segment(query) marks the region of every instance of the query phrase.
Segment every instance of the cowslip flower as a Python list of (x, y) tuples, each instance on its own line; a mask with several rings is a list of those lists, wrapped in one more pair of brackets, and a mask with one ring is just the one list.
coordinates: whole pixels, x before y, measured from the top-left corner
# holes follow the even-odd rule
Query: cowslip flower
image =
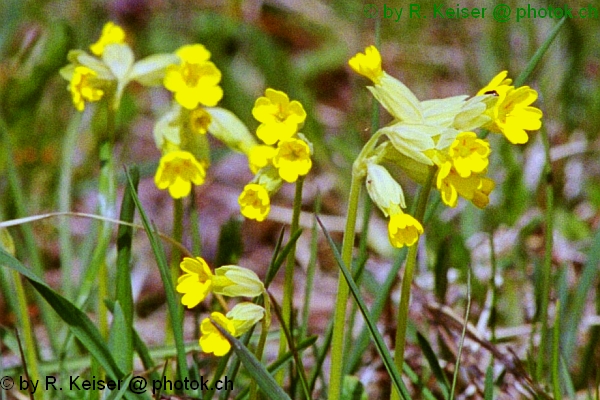
[(290, 101), (288, 95), (281, 91), (278, 91), (271, 88), (267, 88), (264, 96), (257, 99), (253, 108), (252, 113), (255, 119), (261, 123), (257, 129), (257, 135), (266, 145), (271, 145), (280, 140), (292, 138), (304, 122), (306, 118), (306, 113), (301, 103), (295, 100)]
[(263, 221), (270, 212), (270, 198), (267, 189), (262, 185), (254, 183), (250, 183), (245, 186), (238, 199), (238, 204), (239, 202), (241, 212), (246, 218), (255, 220), (259, 222)]
[(177, 50), (176, 54), (180, 59), (180, 65), (172, 65), (167, 68), (164, 79), (164, 85), (167, 90), (174, 92), (176, 101), (184, 107), (191, 110), (196, 108), (200, 104), (207, 106), (215, 106), (221, 99), (223, 95), (223, 91), (219, 84), (221, 77), (221, 73), (217, 67), (210, 61), (210, 53), (203, 45), (197, 44), (184, 46)]
[(458, 195), (470, 201), (479, 208), (484, 208), (489, 202), (489, 196), (495, 185), (493, 180), (474, 173), (467, 177), (461, 177), (455, 169), (451, 161), (446, 161), (438, 170), (436, 181), (436, 185), (441, 194), (442, 200), (447, 206), (454, 207), (457, 205)]
[(96, 71), (84, 66), (76, 66), (73, 71), (68, 88), (71, 93), (73, 103), (76, 109), (81, 112), (85, 110), (85, 102), (95, 102), (100, 100), (104, 94), (104, 90), (100, 89)]
[(349, 60), (349, 66), (356, 72), (361, 75), (366, 77), (377, 84), (383, 75), (382, 62), (381, 56), (378, 50), (375, 46), (371, 45), (366, 48), (364, 53), (358, 53)]
[(229, 342), (213, 324), (210, 318), (216, 323), (233, 336), (235, 333), (235, 329), (233, 321), (227, 318), (226, 316), (219, 312), (212, 312), (210, 317), (203, 320), (200, 325), (201, 335), (199, 342), (202, 351), (206, 353), (214, 353), (215, 356), (222, 356), (228, 353), (231, 349), (231, 345)]
[(265, 145), (256, 145), (251, 147), (248, 153), (248, 157), (249, 167), (250, 171), (255, 174), (262, 168), (270, 164), (276, 152), (276, 148), (271, 146)]
[(212, 320), (231, 335), (235, 337), (239, 337), (246, 332), (259, 321), (263, 319), (265, 312), (264, 308), (252, 303), (244, 302), (237, 305), (225, 315), (219, 312), (212, 312), (210, 318), (205, 318), (201, 323), (201, 336), (199, 341), (202, 351), (206, 353), (212, 353), (216, 356), (222, 356), (228, 353), (231, 349), (231, 345), (225, 336), (213, 324)]
[(176, 291), (183, 294), (181, 301), (183, 305), (192, 308), (196, 306), (203, 301), (211, 290), (213, 285), (214, 275), (203, 258), (199, 257), (192, 258), (186, 257), (180, 264), (180, 268), (186, 273), (178, 278), (178, 283), (176, 287)]
[(242, 296), (247, 297), (255, 297), (261, 295), (264, 291), (264, 286), (262, 282), (254, 272), (246, 268), (234, 265), (223, 266), (216, 269), (213, 273), (203, 258), (199, 257), (192, 258), (186, 257), (180, 264), (180, 268), (186, 273), (178, 278), (178, 284), (175, 291), (183, 294), (181, 301), (183, 305), (192, 308), (196, 306), (206, 298), (209, 293), (214, 293), (232, 297)]
[(528, 142), (528, 135), (526, 131), (533, 131), (541, 128), (541, 120), (543, 113), (537, 108), (530, 106), (539, 97), (536, 91), (527, 86), (523, 86), (518, 88), (511, 86), (512, 80), (506, 78), (508, 71), (503, 71), (490, 81), (490, 83), (480, 90), (477, 94), (495, 94), (495, 101), (491, 103), (487, 113), (491, 118), (491, 122), (484, 126), (490, 130), (497, 133), (502, 133), (512, 144), (522, 144)]
[(104, 26), (100, 37), (97, 42), (91, 45), (90, 49), (92, 53), (98, 56), (102, 56), (103, 53), (106, 46), (110, 44), (121, 44), (125, 43), (125, 33), (123, 29), (119, 26), (109, 21)]
[(203, 185), (206, 173), (204, 167), (196, 159), (192, 153), (186, 151), (176, 150), (165, 154), (161, 157), (155, 177), (155, 183), (158, 188), (163, 190), (168, 188), (170, 196), (176, 199), (182, 198), (189, 195), (191, 191), (192, 183), (196, 185)]
[(454, 168), (460, 177), (466, 178), (472, 173), (481, 173), (486, 169), (489, 163), (488, 157), (491, 151), (489, 143), (484, 140), (478, 138), (474, 132), (462, 132), (457, 136), (455, 140), (449, 148), (448, 153), (452, 161)]
[(411, 246), (415, 244), (424, 230), (420, 222), (409, 214), (405, 214), (399, 208), (397, 213), (391, 215), (388, 225), (388, 234), (390, 242), (394, 247), (399, 248), (406, 246)]
[(287, 182), (295, 182), (299, 176), (304, 176), (309, 172), (312, 166), (312, 162), (310, 156), (311, 151), (309, 146), (304, 140), (293, 138), (279, 141), (278, 146), (272, 161), (282, 179)]

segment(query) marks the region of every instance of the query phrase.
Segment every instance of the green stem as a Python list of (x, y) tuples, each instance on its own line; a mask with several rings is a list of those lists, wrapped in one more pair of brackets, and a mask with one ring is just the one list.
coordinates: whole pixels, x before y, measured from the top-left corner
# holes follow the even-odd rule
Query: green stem
[[(349, 288), (343, 274), (339, 273), (336, 304), (334, 312), (334, 316), (331, 353), (331, 367), (328, 397), (331, 400), (337, 400), (340, 398), (344, 366), (344, 349), (346, 313), (346, 307), (349, 295)], [(342, 260), (346, 266), (352, 266), (352, 255), (354, 243), (357, 216), (360, 197), (362, 180), (364, 176), (364, 163), (366, 158), (371, 154), (382, 135), (380, 132), (376, 132), (366, 143), (353, 164), (351, 184), (348, 205), (347, 216), (342, 245)]]
[(546, 223), (545, 238), (545, 250), (542, 274), (541, 314), (538, 314), (542, 323), (540, 344), (536, 369), (536, 377), (539, 383), (543, 374), (547, 340), (548, 328), (548, 311), (550, 291), (552, 262), (553, 234), (553, 205), (554, 201), (553, 190), (553, 182), (550, 152), (550, 143), (547, 132), (545, 129), (541, 131), (541, 138), (544, 147), (545, 157), (544, 175), (546, 179), (546, 202), (545, 219)]
[[(261, 334), (259, 339), (255, 353), (257, 359), (261, 362), (263, 354), (269, 329), (271, 324), (271, 305), (269, 296), (266, 290), (263, 294), (263, 298), (265, 311), (265, 315), (262, 322)], [(257, 400), (258, 398), (257, 382), (253, 379), (250, 384), (250, 393), (249, 400)]]
[[(294, 276), (294, 270), (296, 259), (296, 244), (294, 243), (287, 257), (284, 278), (284, 287), (282, 309), (283, 324), (287, 326), (290, 332), (293, 332), (293, 300), (294, 288), (293, 284)], [(302, 199), (303, 177), (299, 177), (296, 183), (295, 197), (294, 200), (292, 221), (291, 222), (290, 235), (294, 234), (299, 228), (299, 220), (300, 216)], [(279, 357), (286, 353), (286, 347), (292, 348), (291, 344), (286, 346), (287, 340), (282, 328), (280, 332)], [(279, 384), (283, 379), (283, 369), (277, 376)]]
[[(338, 287), (336, 303), (334, 314), (331, 356), (331, 368), (329, 390), (329, 400), (336, 400), (340, 399), (343, 376), (344, 356), (345, 323), (346, 317), (346, 309), (349, 293), (349, 288), (344, 276), (340, 272), (338, 280)], [(352, 261), (352, 253), (354, 241), (359, 199), (361, 190), (362, 178), (353, 173), (352, 178), (349, 199), (347, 217), (342, 246), (342, 259), (346, 266), (350, 266)]]
[[(182, 242), (183, 234), (183, 219), (184, 215), (183, 210), (183, 203), (181, 199), (174, 199), (173, 204), (173, 231), (172, 235), (174, 240), (178, 242)], [(181, 260), (181, 251), (176, 247), (174, 245), (171, 249), (171, 263), (170, 261), (171, 278), (173, 282), (177, 282), (180, 271), (179, 265)], [(172, 324), (169, 316), (166, 321), (165, 332), (165, 342), (170, 344), (174, 343), (174, 333), (172, 329)]]
[[(410, 297), (410, 290), (416, 264), (417, 254), (419, 239), (415, 244), (409, 248), (405, 270), (403, 278), (399, 308), (398, 307), (397, 328), (395, 342), (395, 364), (399, 372), (403, 370), (406, 333), (408, 322), (408, 312)], [(427, 180), (418, 198), (415, 218), (419, 221), (423, 221), (427, 203), (437, 168), (430, 168)], [(399, 399), (400, 394), (393, 390), (392, 393), (392, 399)]]
[(20, 332), (23, 336), (25, 343), (25, 352), (24, 356), (27, 363), (27, 368), (31, 381), (36, 383), (39, 378), (39, 372), (38, 365), (35, 342), (29, 315), (28, 310), (27, 300), (20, 274), (12, 269), (11, 274), (17, 297), (18, 309), (16, 310), (18, 325), (20, 328)]

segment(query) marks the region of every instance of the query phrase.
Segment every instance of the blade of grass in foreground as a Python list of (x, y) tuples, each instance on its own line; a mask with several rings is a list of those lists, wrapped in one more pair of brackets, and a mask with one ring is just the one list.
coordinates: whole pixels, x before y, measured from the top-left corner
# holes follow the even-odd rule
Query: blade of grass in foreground
[[(157, 230), (150, 222), (143, 208), (135, 190), (131, 190), (131, 195), (139, 212), (156, 260), (164, 287), (167, 301), (167, 305), (171, 320), (177, 354), (177, 363), (179, 379), (183, 380), (188, 379), (188, 373), (181, 320), (182, 314), (178, 301), (175, 295), (175, 288), (170, 273), (169, 265), (161, 243), (157, 234)], [(134, 188), (134, 183), (131, 175), (127, 169), (126, 173), (130, 187)]]
[(360, 294), (359, 290), (354, 281), (350, 272), (344, 263), (336, 246), (321, 220), (317, 217), (319, 223), (333, 252), (339, 267), (360, 310), (364, 318), (379, 353), (396, 389), (403, 399), (410, 399), (408, 392), (395, 365), (392, 357), (381, 335), (376, 326), (376, 324), (370, 317), (369, 311)]
[[(0, 248), (0, 264), (5, 265), (25, 276), (38, 292), (56, 312), (61, 319), (68, 324), (72, 332), (83, 345), (104, 369), (111, 379), (117, 380), (123, 378), (124, 374), (117, 365), (109, 350), (105, 344), (99, 331), (86, 314), (84, 313), (68, 300), (57, 293), (43, 282), (40, 278), (27, 268), (18, 260), (13, 257)], [(129, 392), (125, 397), (133, 399), (133, 395)]]
[(273, 377), (252, 353), (238, 340), (230, 334), (211, 318), (211, 322), (231, 344), (234, 351), (246, 368), (249, 375), (256, 381), (263, 392), (268, 394), (270, 400), (286, 400), (290, 398), (277, 383)]

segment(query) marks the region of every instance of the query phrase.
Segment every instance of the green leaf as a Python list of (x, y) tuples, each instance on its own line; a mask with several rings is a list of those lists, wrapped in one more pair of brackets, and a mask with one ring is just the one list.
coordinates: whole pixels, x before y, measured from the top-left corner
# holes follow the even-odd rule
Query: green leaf
[(494, 387), (493, 370), (493, 366), (491, 363), (486, 370), (485, 378), (484, 395), (484, 399), (487, 400), (493, 400)]
[(129, 387), (129, 383), (133, 376), (130, 372), (127, 376), (122, 382), (120, 390), (116, 391), (112, 391), (110, 395), (105, 399), (107, 400), (119, 400), (125, 396)]
[(278, 251), (283, 235), (283, 230), (282, 232), (277, 246), (274, 253), (274, 258), (271, 262), (266, 274), (264, 284), (267, 289), (274, 278), (284, 261), (286, 260), (287, 256), (292, 249), (302, 232), (302, 230), (297, 230), (291, 237), (286, 245), (278, 255)]
[(319, 223), (333, 252), (339, 267), (346, 280), (350, 290), (365, 320), (372, 338), (379, 353), (396, 389), (403, 399), (410, 399), (410, 396), (395, 365), (392, 357), (381, 335), (376, 326), (376, 322), (372, 320), (367, 307), (349, 270), (345, 265), (336, 246), (321, 220), (317, 217)]
[(264, 393), (267, 393), (270, 400), (276, 400), (280, 399), (285, 400), (290, 398), (277, 383), (273, 377), (260, 362), (239, 340), (234, 337), (217, 323), (211, 319), (212, 323), (231, 344), (234, 351), (246, 368), (248, 373), (257, 383)]
[(75, 336), (106, 371), (109, 376), (113, 379), (122, 379), (124, 374), (120, 369), (113, 358), (109, 350), (104, 343), (99, 331), (88, 317), (72, 303), (57, 293), (43, 282), (42, 280), (20, 262), (2, 249), (0, 249), (0, 265), (5, 265), (25, 276), (34, 287), (47, 302), (56, 312), (61, 319), (68, 324), (71, 330)]
[[(171, 279), (171, 272), (161, 243), (155, 227), (149, 220), (136, 193), (132, 189), (131, 195), (139, 212), (152, 249), (155, 257), (164, 287), (167, 301), (167, 306), (170, 317), (177, 353), (177, 366), (179, 375), (179, 379), (184, 380), (189, 378), (183, 336), (181, 307), (175, 293), (174, 283)], [(127, 176), (130, 187), (135, 187), (131, 174), (127, 171)]]
[(450, 385), (448, 381), (446, 376), (440, 366), (437, 357), (426, 338), (417, 330), (417, 339), (422, 350), (439, 385), (440, 385), (444, 398), (448, 398)]
[(109, 348), (111, 352), (115, 357), (115, 361), (120, 368), (125, 371), (133, 371), (133, 350), (132, 327), (127, 321), (119, 302), (117, 301), (114, 306), (112, 323), (109, 335)]

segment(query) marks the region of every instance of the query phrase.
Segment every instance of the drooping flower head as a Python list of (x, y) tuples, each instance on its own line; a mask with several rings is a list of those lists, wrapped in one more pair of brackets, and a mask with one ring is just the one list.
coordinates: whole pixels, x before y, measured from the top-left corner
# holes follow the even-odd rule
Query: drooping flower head
[(104, 90), (100, 89), (98, 80), (96, 79), (97, 75), (96, 71), (84, 66), (76, 66), (73, 71), (68, 88), (71, 92), (73, 104), (74, 104), (76, 109), (81, 112), (85, 110), (85, 102), (95, 102), (100, 100), (104, 94)]
[(512, 144), (522, 144), (528, 142), (528, 135), (526, 131), (533, 131), (541, 128), (541, 119), (543, 115), (540, 109), (530, 106), (539, 97), (536, 91), (527, 86), (523, 86), (518, 88), (511, 86), (512, 80), (506, 79), (507, 71), (502, 71), (486, 86), (480, 90), (478, 94), (493, 94), (497, 97), (488, 110), (488, 114), (491, 118), (491, 122), (485, 126), (487, 128), (496, 133), (502, 133)]
[(388, 225), (388, 233), (390, 242), (394, 247), (399, 248), (406, 246), (411, 246), (415, 244), (424, 230), (420, 222), (409, 214), (406, 214), (401, 211), (391, 215)]
[(206, 173), (204, 168), (191, 153), (186, 151), (176, 150), (165, 154), (161, 158), (155, 177), (155, 183), (158, 188), (163, 190), (168, 188), (170, 195), (175, 199), (183, 198), (189, 195), (191, 191), (192, 183), (196, 185), (203, 185)]
[(290, 101), (288, 96), (283, 92), (268, 88), (265, 92), (265, 96), (257, 98), (252, 113), (255, 119), (262, 123), (257, 129), (257, 136), (265, 143), (269, 145), (275, 144), (277, 141), (291, 138), (296, 134), (306, 118), (306, 113), (301, 103), (295, 100)]
[(106, 46), (110, 44), (121, 44), (125, 43), (125, 33), (123, 29), (119, 26), (109, 21), (104, 26), (100, 37), (98, 41), (90, 46), (91, 52), (97, 56), (102, 56), (103, 53)]
[(238, 198), (238, 204), (239, 202), (241, 212), (246, 218), (255, 220), (259, 222), (263, 221), (270, 212), (270, 201), (269, 194), (265, 187), (261, 185), (253, 183), (250, 183), (245, 186), (243, 191)]
[(191, 258), (187, 257), (180, 263), (180, 268), (186, 273), (178, 278), (178, 284), (176, 287), (176, 292), (184, 294), (181, 300), (182, 304), (189, 308), (193, 308), (203, 301), (211, 290), (213, 285), (213, 280), (214, 276), (204, 259), (200, 257)]
[(172, 65), (167, 68), (164, 80), (164, 87), (175, 94), (175, 100), (184, 107), (191, 110), (196, 108), (200, 104), (211, 107), (216, 105), (221, 99), (223, 95), (223, 91), (219, 84), (221, 77), (221, 73), (215, 65), (210, 60), (210, 52), (202, 45), (198, 44), (182, 46), (175, 54), (180, 58), (180, 65)]
[(494, 181), (486, 177), (483, 177), (479, 174), (473, 173), (467, 177), (461, 177), (453, 166), (451, 161), (446, 161), (439, 169), (437, 174), (436, 185), (441, 194), (442, 200), (447, 206), (454, 207), (457, 205), (458, 195), (470, 201), (479, 208), (484, 208), (489, 202), (489, 195), (495, 186)]
[(279, 141), (277, 149), (273, 158), (273, 164), (278, 170), (280, 177), (287, 182), (295, 182), (299, 176), (304, 176), (309, 172), (312, 166), (312, 162), (310, 156), (311, 151), (309, 146), (304, 140), (293, 138)]
[[(206, 353), (214, 353), (215, 356), (222, 356), (230, 352), (231, 346), (229, 342), (213, 324), (209, 318), (205, 318), (201, 323), (200, 330), (201, 328), (201, 335), (199, 342), (202, 351)], [(232, 335), (235, 335), (235, 327), (233, 321), (227, 318), (226, 316), (219, 312), (212, 312), (211, 315), (212, 320)]]
[(214, 289), (215, 293), (221, 294), (226, 296), (235, 297), (243, 296), (252, 298), (261, 295), (264, 291), (264, 286), (256, 274), (256, 273), (249, 269), (234, 265), (228, 265), (217, 268), (215, 271), (215, 276), (217, 279)]
[(378, 50), (375, 46), (371, 45), (365, 49), (365, 53), (358, 53), (349, 60), (349, 66), (357, 73), (366, 77), (377, 84), (380, 80), (383, 74), (381, 56)]
[[(264, 308), (258, 305), (247, 302), (243, 302), (238, 304), (230, 311), (225, 315), (218, 312), (211, 313), (211, 317), (213, 321), (234, 337), (238, 337), (242, 335), (258, 322), (264, 318), (265, 312)], [(201, 336), (199, 341), (203, 352), (212, 353), (216, 356), (222, 356), (228, 353), (231, 348), (230, 344), (226, 337), (215, 327), (209, 318), (205, 318), (201, 324)]]

